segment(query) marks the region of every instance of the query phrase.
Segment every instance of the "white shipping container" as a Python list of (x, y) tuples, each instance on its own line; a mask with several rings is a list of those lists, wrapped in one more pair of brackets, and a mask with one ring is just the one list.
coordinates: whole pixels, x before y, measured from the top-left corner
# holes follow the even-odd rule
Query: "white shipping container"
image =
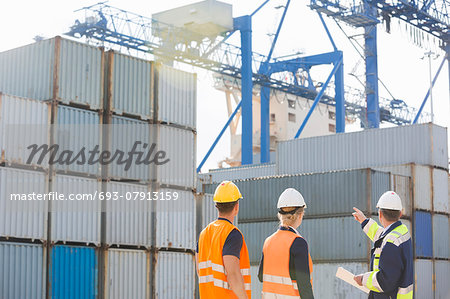
[[(8, 95), (0, 93), (0, 162), (23, 164), (27, 164), (32, 150), (27, 148), (35, 144), (38, 148), (43, 145), (49, 145), (50, 141), (50, 108), (49, 104), (35, 100)], [(44, 158), (42, 162), (38, 164), (39, 152), (30, 162), (31, 165), (43, 167), (48, 167), (48, 158)]]
[(261, 298), (262, 290), (262, 284), (259, 280), (258, 277), (259, 265), (251, 265), (250, 269), (251, 277), (251, 284), (252, 298)]
[(196, 274), (195, 265), (195, 259), (192, 254), (184, 253), (160, 251), (156, 253), (155, 259), (156, 263), (155, 284), (156, 286), (155, 294), (157, 299), (164, 299), (168, 298), (173, 299), (178, 299), (195, 298), (195, 278)]
[(450, 213), (449, 200), (448, 191), (449, 193), (448, 176), (448, 172), (443, 170), (437, 169), (433, 169), (433, 205), (434, 211), (448, 213)]
[[(125, 153), (123, 160), (129, 159), (126, 153), (131, 151), (136, 146), (136, 151), (148, 152), (151, 145), (150, 138), (150, 126), (147, 122), (118, 116), (111, 116), (111, 123), (107, 128), (110, 140), (108, 147), (112, 153), (119, 151), (121, 151)], [(126, 164), (119, 164), (117, 159), (106, 166), (108, 169), (108, 177), (116, 179), (128, 179), (140, 181), (148, 181), (152, 165), (138, 164), (136, 163), (137, 159), (134, 159), (130, 165), (129, 169), (126, 170)], [(148, 144), (146, 148), (144, 148), (144, 144)]]
[(170, 160), (165, 164), (156, 166), (157, 177), (157, 181), (162, 184), (172, 185), (193, 188), (195, 185), (194, 178), (196, 163), (196, 135), (191, 131), (165, 125), (157, 125), (158, 133), (158, 150), (166, 151), (166, 159)]
[(217, 209), (213, 200), (213, 194), (204, 194), (201, 200), (202, 200), (202, 228), (204, 228), (210, 223), (218, 218), (218, 213)]
[(414, 209), (422, 209), (426, 210), (431, 211), (432, 207), (431, 203), (432, 195), (432, 169), (429, 167), (421, 165), (415, 165), (413, 170), (414, 200)]
[(152, 229), (151, 224), (151, 209), (152, 201), (146, 200), (141, 200), (142, 198), (147, 199), (149, 190), (148, 186), (117, 182), (108, 182), (106, 185), (106, 196), (110, 196), (118, 199), (106, 201), (106, 243), (109, 245), (115, 244), (120, 245), (128, 245), (151, 246), (151, 235)]
[(69, 200), (59, 200), (51, 201), (51, 238), (53, 242), (63, 241), (75, 242), (92, 243), (98, 245), (100, 242), (100, 228), (101, 202), (99, 199), (98, 194), (101, 190), (100, 182), (96, 179), (56, 174), (52, 179), (49, 190), (65, 196), (63, 197)]
[[(81, 173), (99, 176), (101, 173), (101, 163), (96, 163), (90, 164), (87, 162), (89, 158), (89, 151), (93, 151), (97, 145), (99, 150), (102, 150), (101, 117), (99, 112), (76, 108), (68, 106), (58, 105), (55, 125), (53, 125), (54, 142), (59, 146), (58, 152), (61, 158), (63, 151), (69, 150), (73, 151), (73, 155), (68, 158), (72, 161), (84, 148), (85, 158), (84, 162), (82, 157), (78, 157), (74, 163), (66, 164), (55, 163), (54, 168), (60, 171)], [(82, 162), (80, 165), (76, 162)]]
[(0, 167), (0, 237), (10, 237), (30, 239), (47, 240), (47, 214), (48, 201), (44, 200), (12, 200), (11, 196), (18, 196), (21, 198), (32, 196), (33, 193), (38, 194), (45, 194), (47, 190), (46, 174), (41, 172), (36, 172), (3, 167)]
[[(151, 119), (153, 115), (153, 82), (152, 73), (153, 63), (149, 61), (110, 51), (108, 54), (108, 61), (111, 74), (108, 80), (109, 89), (111, 92), (109, 100), (110, 110), (119, 115), (125, 114), (129, 114), (138, 116), (142, 119)], [(170, 107), (174, 110), (178, 109), (175, 107)]]
[(449, 299), (450, 297), (450, 286), (449, 282), (450, 272), (450, 261), (448, 260), (435, 260), (435, 295), (434, 299)]
[(159, 64), (156, 69), (157, 83), (157, 91), (155, 97), (155, 107), (157, 110), (157, 120), (170, 124), (175, 124), (194, 129), (196, 128), (196, 115), (197, 93), (197, 76), (194, 74), (175, 69), (169, 66)]
[[(391, 190), (395, 191), (400, 197), (402, 202), (403, 211), (402, 211), (404, 216), (411, 216), (412, 210), (411, 191), (412, 193), (411, 186), (411, 178), (408, 176), (395, 175), (391, 175)], [(378, 201), (378, 198), (374, 200)]]
[(0, 298), (17, 298), (38, 299), (45, 298), (46, 282), (46, 250), (42, 245), (13, 243), (0, 243)]
[(149, 287), (148, 283), (150, 272), (150, 257), (149, 252), (137, 250), (131, 250), (109, 249), (106, 253), (106, 267), (105, 290), (106, 298), (112, 299), (133, 298), (149, 298)]
[(97, 48), (60, 37), (56, 37), (0, 53), (0, 90), (7, 93), (39, 100), (57, 99), (65, 103), (73, 103), (86, 105), (93, 109), (102, 109), (103, 85), (103, 51)]
[(209, 183), (219, 183), (225, 180), (229, 180), (230, 181), (246, 179), (257, 178), (262, 177), (273, 176), (277, 174), (276, 165), (277, 164), (272, 163), (268, 164), (263, 164), (247, 165), (238, 167), (234, 167), (219, 169), (213, 169), (202, 175), (209, 178)]
[(323, 264), (313, 264), (313, 290), (315, 298), (325, 298), (348, 299), (367, 298), (367, 294), (352, 286), (340, 279), (336, 278), (336, 272), (339, 266), (355, 274), (361, 274), (368, 271), (368, 264), (364, 263), (327, 263)]
[(278, 143), (277, 150), (277, 161), (280, 174), (292, 174), (372, 167), (376, 167), (412, 163), (437, 166), (446, 169), (448, 168), (447, 129), (431, 124), (421, 124), (379, 129), (370, 129), (359, 132), (337, 134), (333, 135), (291, 140)]
[(156, 204), (156, 247), (171, 248), (177, 248), (194, 249), (196, 244), (195, 235), (195, 231), (196, 225), (195, 221), (196, 217), (195, 201), (194, 194), (190, 191), (184, 191), (173, 189), (159, 189), (158, 192)]
[(415, 286), (414, 294), (415, 298), (433, 298), (433, 267), (432, 260), (424, 260), (416, 259), (414, 265), (415, 279), (414, 288)]

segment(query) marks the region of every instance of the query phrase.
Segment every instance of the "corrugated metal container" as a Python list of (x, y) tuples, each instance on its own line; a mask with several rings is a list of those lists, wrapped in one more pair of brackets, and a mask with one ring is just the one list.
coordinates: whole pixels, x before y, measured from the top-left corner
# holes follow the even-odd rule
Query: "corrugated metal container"
[(414, 295), (415, 298), (433, 298), (433, 265), (431, 260), (424, 260), (416, 259), (414, 265), (415, 279), (414, 288), (415, 286)]
[(52, 179), (50, 190), (59, 194), (63, 194), (65, 198), (86, 198), (83, 200), (59, 200), (51, 201), (51, 238), (53, 242), (63, 241), (67, 241), (100, 244), (100, 222), (101, 202), (99, 199), (98, 194), (101, 190), (100, 182), (95, 179), (72, 176), (62, 175), (56, 174)]
[[(109, 51), (108, 56), (110, 72), (108, 79), (109, 89), (111, 93), (108, 100), (109, 104), (109, 110), (121, 115), (124, 114), (136, 115), (144, 119), (151, 119), (153, 115), (153, 82), (152, 73), (153, 63), (149, 61), (111, 51)], [(174, 106), (172, 110), (178, 109)]]
[[(368, 169), (357, 170), (325, 173), (302, 175), (285, 176), (239, 181), (235, 181), (241, 192), (246, 200), (241, 201), (241, 207), (239, 217), (240, 221), (261, 220), (272, 220), (276, 219), (276, 204), (279, 196), (285, 189), (290, 187), (295, 188), (301, 192), (304, 197), (308, 207), (305, 212), (307, 216), (328, 215), (349, 215), (353, 207), (357, 207), (366, 212), (371, 209), (374, 213), (376, 204), (380, 195), (390, 189), (390, 177), (388, 173), (375, 172)], [(205, 185), (205, 192), (213, 194), (217, 184)], [(333, 204), (339, 201), (339, 205)]]
[[(30, 99), (22, 98), (8, 95), (0, 93), (0, 163), (4, 162), (11, 163), (26, 164), (30, 156), (30, 150), (26, 148), (34, 144), (38, 146), (49, 144), (50, 139), (50, 111), (49, 104)], [(38, 163), (38, 155), (29, 163), (35, 166), (48, 167), (48, 159), (44, 159), (42, 163)]]
[(0, 243), (0, 298), (17, 298), (38, 299), (45, 298), (45, 276), (46, 254), (45, 250), (41, 245), (12, 243)]
[(263, 177), (272, 176), (276, 175), (276, 163), (271, 163), (269, 164), (264, 164), (246, 165), (244, 166), (210, 170), (209, 172), (204, 174), (204, 176), (208, 176), (209, 180), (209, 183), (219, 183), (225, 180), (230, 180), (230, 181), (247, 179)]
[(435, 214), (433, 217), (433, 254), (435, 258), (445, 258), (450, 259), (450, 242), (449, 223), (449, 219), (448, 215), (444, 215)]
[(205, 194), (202, 198), (202, 228), (206, 227), (208, 224), (217, 219), (218, 215), (218, 212), (215, 206), (213, 199), (213, 194)]
[(126, 298), (149, 298), (149, 287), (148, 283), (150, 272), (150, 258), (149, 252), (137, 250), (128, 250), (110, 249), (106, 251), (107, 261), (107, 269), (105, 281), (105, 297), (111, 299), (115, 298), (119, 299)]
[[(54, 128), (55, 143), (59, 145), (59, 155), (65, 150), (70, 150), (75, 153), (69, 159), (74, 159), (79, 152), (85, 149), (85, 162), (80, 165), (77, 163), (70, 163), (70, 165), (62, 165), (59, 163), (54, 164), (54, 168), (61, 171), (81, 173), (100, 176), (101, 172), (101, 163), (90, 164), (86, 162), (89, 158), (89, 151), (93, 150), (97, 145), (99, 152), (102, 148), (101, 136), (101, 118), (98, 112), (91, 111), (60, 105), (58, 105), (57, 110), (56, 122), (57, 124)], [(81, 161), (82, 158), (78, 158), (77, 161)]]
[(261, 298), (262, 290), (262, 284), (259, 280), (258, 277), (259, 265), (251, 265), (250, 269), (251, 277), (251, 285), (252, 297), (255, 298)]
[(155, 298), (164, 299), (168, 298), (173, 299), (195, 298), (195, 278), (196, 274), (195, 265), (195, 259), (193, 255), (186, 253), (168, 252), (158, 251), (155, 258), (156, 264), (155, 283), (156, 288), (155, 293)]
[[(111, 125), (108, 126), (110, 142), (109, 147), (113, 153), (119, 150), (125, 153), (127, 153), (131, 151), (134, 145), (136, 145), (136, 150), (139, 151), (148, 152), (151, 143), (150, 140), (150, 127), (147, 122), (116, 116), (112, 116), (111, 121)], [(143, 181), (149, 180), (151, 165), (140, 164), (138, 165), (134, 159), (129, 169), (125, 171), (125, 164), (118, 165), (117, 160), (112, 163), (107, 165), (108, 169), (108, 175), (110, 178), (123, 179), (127, 179)], [(144, 143), (148, 144), (147, 148), (144, 148)], [(123, 159), (127, 159), (126, 155)]]
[(432, 218), (430, 213), (419, 211), (415, 211), (415, 233), (414, 237), (415, 241), (415, 249), (416, 253), (415, 256), (420, 257), (433, 257), (432, 228)]
[(55, 98), (66, 103), (75, 103), (89, 106), (92, 109), (102, 109), (103, 81), (103, 51), (97, 48), (73, 41), (56, 37), (0, 53), (0, 90), (10, 94), (41, 100), (47, 100)]
[(171, 160), (167, 163), (156, 167), (157, 175), (157, 181), (162, 184), (172, 185), (185, 187), (194, 188), (195, 184), (194, 180), (195, 176), (194, 176), (196, 164), (196, 135), (191, 131), (165, 125), (157, 125), (158, 133), (158, 150), (166, 151), (166, 157)]
[(403, 211), (403, 215), (407, 216), (411, 216), (412, 210), (411, 191), (412, 193), (411, 186), (411, 181), (410, 177), (406, 176), (396, 175), (391, 175), (391, 188), (390, 189), (394, 191), (400, 196), (402, 203)]
[(117, 182), (108, 182), (106, 185), (106, 195), (118, 200), (108, 200), (106, 203), (107, 210), (106, 217), (106, 243), (109, 245), (115, 244), (120, 245), (127, 245), (150, 246), (151, 242), (152, 225), (151, 220), (151, 206), (154, 202), (147, 200), (141, 200), (149, 197), (149, 189), (146, 185), (141, 185)]
[[(307, 240), (313, 262), (355, 260), (368, 260), (369, 248), (368, 249), (369, 240), (362, 231), (360, 225), (351, 217), (338, 217), (336, 218), (328, 218), (304, 219), (298, 230), (301, 235)], [(279, 222), (269, 222), (240, 223), (238, 227), (242, 232), (248, 247), (251, 263), (259, 263), (263, 246), (264, 240), (278, 229)], [(333, 247), (328, 245), (333, 243)]]
[(280, 174), (289, 174), (314, 172), (384, 166), (409, 163), (413, 162), (419, 164), (438, 166), (447, 169), (448, 165), (447, 132), (446, 128), (441, 127), (431, 124), (421, 124), (379, 129), (371, 129), (358, 132), (291, 140), (278, 143), (277, 152), (277, 161)]
[(449, 299), (450, 297), (450, 284), (448, 283), (448, 279), (450, 276), (450, 261), (443, 261), (437, 260), (433, 263), (435, 263), (434, 267), (435, 273), (435, 299)]
[(432, 170), (430, 167), (419, 165), (415, 165), (414, 170), (413, 182), (414, 184), (414, 207), (417, 209), (422, 209), (426, 210), (431, 211), (432, 207), (432, 201), (431, 203), (432, 195)]
[(26, 197), (34, 193), (39, 194), (45, 194), (47, 190), (46, 176), (45, 173), (0, 167), (0, 237), (10, 237), (32, 239), (47, 240), (47, 206), (48, 202), (43, 200), (11, 200), (11, 195), (15, 195), (19, 194), (21, 198)]
[(448, 195), (449, 191), (448, 178), (448, 172), (443, 170), (433, 169), (433, 205), (434, 211), (448, 213), (450, 213), (449, 201), (449, 197)]
[(339, 266), (355, 274), (361, 274), (367, 272), (369, 268), (367, 263), (326, 263), (324, 264), (313, 264), (313, 289), (315, 298), (351, 299), (362, 298), (360, 299), (367, 298), (367, 294), (361, 291), (340, 279), (336, 278), (336, 272)]
[(159, 189), (158, 191), (156, 205), (156, 247), (171, 248), (181, 248), (194, 249), (196, 244), (195, 235), (195, 224), (196, 214), (194, 194), (190, 191), (184, 191), (173, 189)]
[(156, 81), (157, 83), (155, 97), (155, 109), (157, 109), (157, 120), (162, 122), (175, 124), (194, 129), (196, 128), (196, 115), (197, 93), (197, 76), (194, 74), (175, 69), (169, 66), (158, 64), (156, 68)]
[(89, 298), (97, 298), (98, 292), (98, 280), (97, 276), (98, 270), (98, 259), (96, 249), (86, 247), (64, 246), (55, 246), (51, 248), (50, 277), (50, 283), (51, 287), (50, 294), (50, 298), (62, 298), (66, 299)]

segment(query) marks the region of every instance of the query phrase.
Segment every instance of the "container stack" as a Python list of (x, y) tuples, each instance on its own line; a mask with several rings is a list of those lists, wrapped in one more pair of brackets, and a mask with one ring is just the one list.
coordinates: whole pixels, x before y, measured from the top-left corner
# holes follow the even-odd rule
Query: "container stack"
[[(0, 264), (6, 276), (25, 278), (19, 282), (8, 283), (5, 276), (0, 294), (1, 298), (39, 298), (52, 297), (97, 298), (187, 298), (195, 295), (193, 252), (195, 241), (195, 220), (194, 181), (196, 138), (196, 75), (115, 52), (56, 37), (0, 54), (0, 129), (1, 133), (0, 204), (2, 216), (0, 223)], [(148, 155), (163, 151), (168, 162), (162, 165), (133, 163), (128, 169), (117, 163), (88, 163), (90, 151), (117, 153), (121, 150), (126, 156), (135, 144), (137, 149)], [(62, 161), (73, 159), (81, 149), (85, 150), (85, 163), (49, 163), (50, 156), (37, 154), (28, 162), (30, 144), (59, 146), (55, 159)], [(75, 200), (48, 200), (10, 201), (11, 194), (34, 194), (73, 195)], [(179, 274), (176, 279), (166, 277), (175, 270)], [(184, 284), (181, 292), (177, 286)]]
[[(367, 215), (377, 220), (376, 204), (380, 195), (389, 190), (394, 190), (401, 196), (404, 209), (402, 221), (409, 229), (413, 238), (415, 269), (415, 291), (418, 298), (444, 298), (449, 292), (448, 285), (444, 283), (446, 275), (450, 272), (449, 247), (449, 213), (447, 149), (447, 135), (445, 129), (431, 124), (376, 130), (288, 141), (278, 144), (277, 163), (211, 171), (200, 176), (198, 190), (202, 190), (202, 216), (203, 226), (216, 217), (213, 205), (207, 202), (217, 184), (230, 176), (239, 187), (245, 199), (241, 201), (238, 226), (243, 233), (249, 248), (252, 270), (252, 288), (257, 297), (263, 289), (256, 276), (264, 240), (276, 230), (279, 224), (276, 214), (276, 203), (281, 192), (288, 187), (296, 188), (303, 194), (308, 205), (303, 222), (299, 229), (300, 233), (308, 242), (314, 266), (313, 278), (315, 296), (319, 298), (366, 298), (365, 294), (335, 278), (336, 269), (341, 266), (355, 273), (366, 272), (369, 266), (371, 243), (351, 215), (353, 207), (358, 207)], [(261, 173), (267, 176), (252, 177)]]

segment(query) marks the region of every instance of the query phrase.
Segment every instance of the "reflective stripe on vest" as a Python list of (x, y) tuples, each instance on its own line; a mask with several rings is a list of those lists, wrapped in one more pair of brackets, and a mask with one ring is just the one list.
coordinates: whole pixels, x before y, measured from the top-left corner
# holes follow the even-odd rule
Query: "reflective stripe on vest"
[(413, 284), (412, 284), (405, 288), (399, 288), (397, 294), (397, 299), (412, 299), (413, 297)]
[[(297, 283), (291, 279), (289, 270), (290, 248), (295, 239), (301, 236), (291, 231), (283, 230), (279, 230), (265, 240), (263, 250), (264, 259), (263, 266), (263, 298), (299, 298), (300, 295), (298, 290)], [(309, 255), (309, 263), (310, 275), (312, 272), (312, 261)]]
[[(227, 280), (227, 274), (223, 262), (222, 252), (224, 244), (228, 236), (236, 227), (226, 220), (216, 220), (210, 224), (201, 232), (199, 240), (198, 265), (199, 275), (199, 284), (200, 298), (237, 298), (233, 291), (231, 290)], [(248, 298), (251, 298), (251, 288), (250, 265), (248, 250), (244, 238), (243, 240), (239, 261), (244, 283), (244, 285)]]
[(262, 299), (298, 299), (301, 297), (297, 296), (284, 295), (269, 293), (264, 293), (263, 291), (262, 295)]

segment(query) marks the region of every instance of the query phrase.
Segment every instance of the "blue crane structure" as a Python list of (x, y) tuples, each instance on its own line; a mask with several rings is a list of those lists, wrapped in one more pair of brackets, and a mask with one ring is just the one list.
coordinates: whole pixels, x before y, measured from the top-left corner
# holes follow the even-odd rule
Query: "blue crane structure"
[[(378, 89), (377, 42), (377, 26), (380, 22), (380, 18), (388, 24), (387, 28), (390, 28), (390, 24), (391, 18), (397, 18), (439, 39), (441, 48), (445, 51), (446, 54), (433, 80), (430, 89), (434, 85), (445, 61), (447, 60), (449, 65), (449, 80), (450, 78), (450, 0), (353, 0), (349, 1), (343, 0), (310, 0), (310, 7), (320, 13), (323, 13), (333, 18), (337, 21), (341, 21), (357, 28), (364, 28), (365, 48), (365, 66), (366, 88), (367, 114), (368, 126), (374, 128), (378, 128), (382, 117), (382, 111), (380, 112)], [(429, 89), (416, 116), (413, 123), (417, 122), (430, 93)]]
[[(242, 98), (197, 169), (199, 171), (232, 120), (237, 111), (241, 108), (242, 122), (242, 147), (241, 156), (242, 164), (253, 164), (252, 125), (252, 96), (253, 84), (261, 85), (261, 163), (269, 162), (269, 94), (272, 89), (308, 99), (314, 100), (310, 110), (297, 133), (296, 138), (300, 135), (315, 107), (319, 102), (336, 107), (336, 132), (345, 132), (345, 114), (361, 118), (365, 116), (365, 105), (358, 99), (344, 101), (343, 58), (342, 52), (338, 51), (322, 18), (321, 19), (335, 51), (317, 55), (302, 57), (295, 55), (291, 59), (272, 58), (274, 47), (290, 2), (288, 0), (270, 51), (267, 56), (252, 51), (252, 16), (260, 10), (269, 0), (265, 0), (252, 14), (234, 18), (234, 29), (220, 37), (208, 38), (183, 28), (177, 27), (101, 3), (80, 9), (88, 16), (84, 22), (77, 20), (66, 35), (79, 38), (84, 37), (124, 48), (152, 54), (158, 58), (185, 63), (240, 80), (242, 85)], [(393, 105), (384, 105), (384, 121), (399, 125), (411, 123), (414, 110), (406, 105)], [(331, 73), (323, 84), (315, 84), (310, 74), (311, 67), (325, 64), (334, 65)], [(235, 31), (240, 31), (241, 47), (225, 42)], [(334, 75), (335, 92), (333, 97), (324, 92)], [(297, 80), (296, 74), (301, 71), (307, 72), (307, 80)], [(286, 80), (286, 73), (290, 79)]]

